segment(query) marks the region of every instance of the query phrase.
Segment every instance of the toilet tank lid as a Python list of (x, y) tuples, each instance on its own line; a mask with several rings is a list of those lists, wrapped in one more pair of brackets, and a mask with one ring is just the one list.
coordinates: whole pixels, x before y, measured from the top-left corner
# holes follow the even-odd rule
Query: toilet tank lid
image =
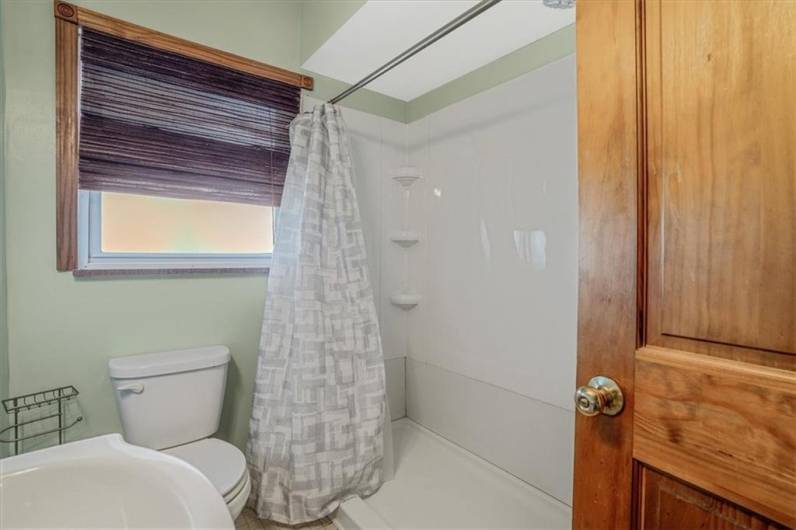
[(112, 378), (136, 378), (168, 374), (209, 368), (226, 364), (230, 359), (230, 351), (225, 345), (213, 346), (144, 354), (114, 358), (109, 361), (109, 373)]

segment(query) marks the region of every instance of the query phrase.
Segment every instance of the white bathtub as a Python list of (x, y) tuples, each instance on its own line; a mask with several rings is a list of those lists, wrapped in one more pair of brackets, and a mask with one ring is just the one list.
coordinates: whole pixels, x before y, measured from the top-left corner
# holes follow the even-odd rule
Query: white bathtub
[(393, 439), (395, 454), (395, 479), (385, 483), (377, 493), (366, 499), (352, 499), (342, 504), (335, 516), (335, 524), (344, 530), (421, 528), (428, 529), (455, 528), (459, 529), (470, 528), (493, 529), (505, 528), (524, 529), (566, 529), (571, 527), (571, 511), (570, 507), (408, 419), (393, 421)]
[(1, 529), (29, 528), (213, 528), (230, 530), (234, 528), (227, 506), (212, 484), (197, 470), (185, 462), (153, 450), (127, 444), (118, 433), (71, 443), (0, 460), (0, 525)]

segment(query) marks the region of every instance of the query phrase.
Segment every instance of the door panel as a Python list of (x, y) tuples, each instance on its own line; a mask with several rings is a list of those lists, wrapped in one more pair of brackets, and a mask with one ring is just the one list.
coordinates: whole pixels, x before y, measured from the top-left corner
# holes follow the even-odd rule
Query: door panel
[[(640, 21), (644, 42), (644, 102), (646, 155), (646, 310), (642, 316), (647, 346), (637, 352), (634, 422), (634, 457), (679, 479), (783, 524), (796, 525), (796, 371), (796, 305), (796, 118), (793, 99), (796, 87), (796, 1), (755, 1), (647, 0)], [(681, 512), (673, 508), (660, 517), (673, 528)], [(666, 501), (672, 506), (683, 500), (675, 496)], [(688, 517), (699, 517), (699, 511), (688, 511)], [(705, 525), (714, 519), (706, 514)]]
[[(599, 374), (615, 379), (623, 390), (626, 407), (618, 416), (577, 416), (573, 528), (774, 528), (781, 524), (796, 527), (796, 96), (796, 0), (604, 0), (577, 4), (580, 219), (578, 385)], [(578, 407), (588, 415), (610, 403), (604, 388), (581, 389)]]
[(635, 458), (677, 477), (791, 526), (796, 526), (796, 427), (796, 373), (754, 364), (653, 347), (640, 349), (636, 357), (636, 396), (633, 454)]
[[(796, 3), (791, 1), (727, 1), (721, 2), (657, 0), (645, 3), (649, 203), (649, 262), (648, 343), (791, 367), (794, 359), (742, 350), (762, 350), (793, 356), (796, 352), (796, 276), (792, 273), (796, 255), (796, 116), (793, 100), (796, 89)], [(720, 345), (707, 349), (697, 341)]]
[(703, 529), (726, 530), (772, 530), (784, 527), (717, 497), (706, 493), (656, 471), (644, 466), (640, 473), (641, 490), (639, 514), (639, 527), (644, 530), (680, 530)]

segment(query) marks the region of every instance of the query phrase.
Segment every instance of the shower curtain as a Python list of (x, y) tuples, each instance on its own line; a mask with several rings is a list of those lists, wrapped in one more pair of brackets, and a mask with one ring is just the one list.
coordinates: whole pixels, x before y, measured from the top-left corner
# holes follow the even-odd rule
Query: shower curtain
[(382, 482), (383, 430), (386, 417), (385, 373), (380, 335), (373, 294), (369, 280), (364, 239), (353, 181), (351, 156), (348, 139), (339, 109), (327, 103), (297, 117), (291, 125), (291, 153), (278, 220), (274, 253), (268, 283), (247, 449), (247, 458), (252, 480), (250, 503), (261, 517), (288, 524), (309, 522), (330, 514), (347, 497), (374, 493)]

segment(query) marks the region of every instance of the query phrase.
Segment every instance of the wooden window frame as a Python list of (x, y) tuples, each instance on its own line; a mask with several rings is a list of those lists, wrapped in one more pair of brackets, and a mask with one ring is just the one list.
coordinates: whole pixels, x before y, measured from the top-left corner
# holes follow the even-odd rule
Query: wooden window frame
[[(127, 22), (81, 7), (55, 0), (54, 4), (56, 56), (56, 267), (58, 271), (73, 271), (77, 275), (83, 275), (78, 268), (78, 194), (79, 158), (79, 27), (85, 27), (134, 42), (260, 77), (278, 81), (306, 90), (313, 90), (314, 80), (310, 76), (266, 64)], [(180, 269), (128, 271), (123, 272), (149, 274), (183, 272), (230, 272), (238, 274), (248, 272), (262, 273), (267, 269), (247, 269), (220, 268), (202, 270)], [(84, 271), (97, 275), (103, 271)]]

